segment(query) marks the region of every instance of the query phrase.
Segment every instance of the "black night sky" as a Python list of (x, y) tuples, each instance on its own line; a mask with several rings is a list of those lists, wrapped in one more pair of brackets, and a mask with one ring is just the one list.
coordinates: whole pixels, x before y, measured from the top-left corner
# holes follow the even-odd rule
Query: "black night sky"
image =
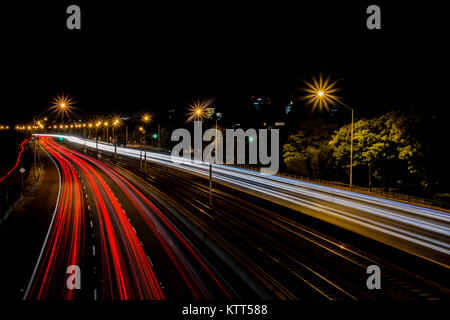
[(252, 95), (263, 95), (283, 99), (290, 94), (298, 97), (303, 80), (322, 72), (336, 79), (343, 79), (341, 95), (347, 103), (354, 106), (359, 116), (367, 116), (384, 110), (413, 107), (444, 117), (444, 97), (434, 94), (441, 86), (433, 74), (444, 66), (439, 62), (444, 38), (439, 37), (441, 21), (432, 5), (425, 8), (405, 1), (393, 3), (374, 1), (382, 8), (382, 30), (367, 30), (365, 25), (367, 1), (338, 3), (296, 4), (287, 1), (267, 2), (196, 2), (182, 3), (162, 2), (143, 5), (137, 2), (101, 2), (73, 1), (82, 9), (82, 31), (69, 31), (65, 27), (67, 1), (59, 1), (53, 4), (40, 2), (8, 4), (2, 7), (1, 29), (2, 33), (2, 119), (13, 124), (32, 118), (48, 108), (51, 97), (62, 91), (74, 96), (82, 113), (87, 114), (108, 111), (130, 112), (144, 110), (162, 110), (172, 105), (182, 107), (198, 97), (214, 97), (227, 113), (246, 118), (252, 115), (240, 113), (241, 106)]

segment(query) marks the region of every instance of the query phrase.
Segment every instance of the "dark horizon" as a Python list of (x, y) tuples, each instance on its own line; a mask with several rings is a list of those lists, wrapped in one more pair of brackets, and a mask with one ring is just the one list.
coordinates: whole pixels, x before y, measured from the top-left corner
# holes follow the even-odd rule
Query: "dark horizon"
[[(427, 51), (439, 54), (438, 45), (430, 35), (437, 32), (433, 17), (429, 15), (423, 20), (424, 8), (383, 3), (383, 30), (367, 30), (365, 26), (365, 4), (341, 4), (285, 6), (270, 7), (261, 5), (245, 8), (229, 5), (219, 10), (206, 6), (195, 5), (177, 10), (161, 4), (151, 8), (124, 8), (118, 5), (103, 5), (83, 4), (82, 20), (85, 27), (79, 32), (71, 32), (65, 28), (65, 2), (46, 9), (35, 4), (25, 10), (12, 5), (7, 18), (1, 22), (11, 26), (20, 15), (20, 24), (15, 23), (16, 35), (5, 35), (6, 66), (2, 74), (7, 81), (2, 98), (4, 112), (2, 122), (24, 123), (48, 109), (52, 97), (64, 92), (74, 97), (83, 114), (127, 110), (131, 113), (146, 110), (159, 111), (174, 105), (180, 108), (199, 98), (214, 98), (226, 111), (236, 115), (251, 95), (270, 96), (277, 100), (287, 99), (289, 95), (300, 96), (303, 81), (322, 73), (336, 80), (342, 79), (340, 97), (355, 108), (357, 117), (372, 116), (391, 109), (421, 109), (446, 116), (447, 109), (441, 107), (442, 98), (430, 92), (438, 89), (432, 75), (436, 68), (437, 60), (423, 56), (423, 46), (428, 45)], [(412, 23), (417, 20), (428, 23)]]

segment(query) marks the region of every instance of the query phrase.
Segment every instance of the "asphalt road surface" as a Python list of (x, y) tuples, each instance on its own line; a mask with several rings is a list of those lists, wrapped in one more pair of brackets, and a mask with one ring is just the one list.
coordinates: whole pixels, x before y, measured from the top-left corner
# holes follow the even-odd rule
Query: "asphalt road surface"
[[(2, 233), (2, 252), (7, 261), (15, 261), (1, 265), (9, 271), (9, 284), (2, 289), (2, 293), (15, 292), (16, 296), (30, 300), (60, 299), (97, 300), (122, 299), (182, 300), (187, 299), (209, 299), (222, 300), (248, 298), (331, 301), (378, 300), (406, 299), (435, 301), (449, 298), (448, 281), (439, 278), (448, 271), (441, 266), (406, 254), (263, 198), (225, 184), (214, 183), (212, 193), (214, 206), (210, 206), (208, 182), (203, 176), (151, 161), (143, 171), (136, 159), (124, 157), (118, 159), (104, 153), (102, 159), (98, 159), (92, 149), (58, 144), (49, 138), (41, 138), (41, 144), (46, 155), (45, 162), (46, 174), (38, 194), (24, 214), (15, 214)], [(371, 265), (378, 265), (382, 271), (383, 290), (368, 290), (366, 268)], [(81, 271), (81, 290), (68, 290), (67, 283), (69, 266), (78, 266)], [(31, 213), (33, 220), (25, 216)], [(434, 274), (427, 276), (423, 271)]]

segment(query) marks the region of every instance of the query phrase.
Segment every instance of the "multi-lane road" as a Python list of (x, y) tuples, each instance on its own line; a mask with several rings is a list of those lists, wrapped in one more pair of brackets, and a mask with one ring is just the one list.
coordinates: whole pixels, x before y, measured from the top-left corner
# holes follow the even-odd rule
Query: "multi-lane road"
[[(103, 149), (103, 157), (98, 160), (95, 143), (72, 138), (70, 143), (59, 144), (49, 137), (40, 137), (41, 152), (46, 156), (47, 179), (40, 192), (41, 199), (32, 203), (37, 213), (51, 210), (51, 214), (43, 215), (46, 226), (45, 235), (37, 235), (31, 254), (35, 261), (22, 271), (21, 294), (24, 299), (157, 299), (239, 299), (243, 298), (341, 300), (347, 301), (381, 299), (441, 300), (449, 298), (448, 281), (439, 279), (447, 274), (445, 251), (448, 247), (448, 221), (444, 213), (401, 204), (350, 193), (342, 193), (319, 186), (305, 186), (300, 182), (259, 175), (253, 172), (214, 166), (213, 207), (209, 202), (207, 166), (200, 163), (176, 163), (159, 154), (147, 154), (150, 161), (146, 170), (139, 168), (139, 151), (119, 148), (119, 159), (113, 157), (114, 146), (100, 144), (98, 149)], [(392, 235), (383, 242), (387, 243), (406, 230), (411, 234), (408, 243), (425, 242), (433, 235), (433, 241), (426, 246), (421, 244), (427, 260), (397, 250), (365, 237), (377, 238), (381, 235), (372, 230), (379, 230)], [(366, 268), (375, 264), (382, 269), (383, 290), (368, 290)], [(80, 290), (69, 290), (66, 285), (68, 266), (80, 266), (82, 283)], [(349, 225), (361, 228), (368, 220), (374, 223), (362, 230), (352, 230)], [(348, 231), (340, 228), (345, 220)], [(414, 217), (404, 207), (414, 211)], [(317, 220), (317, 212), (323, 213)], [(434, 251), (437, 242), (441, 245)]]
[[(370, 196), (348, 191), (281, 177), (261, 174), (258, 172), (221, 165), (213, 165), (213, 174), (214, 181), (236, 188), (298, 211), (324, 221), (424, 258), (440, 264), (448, 268), (450, 264), (450, 213)], [(204, 176), (209, 176), (209, 163), (192, 161), (161, 154), (148, 152), (146, 156), (147, 159), (165, 166), (178, 169), (195, 175)], [(108, 144), (97, 144), (93, 141), (71, 136), (62, 136), (75, 145), (88, 147), (111, 153), (115, 152), (115, 146)], [(128, 157), (137, 158), (141, 156), (139, 150), (117, 147), (117, 154)], [(59, 137), (59, 135), (49, 135)]]
[[(181, 230), (166, 218), (164, 211), (144, 195), (137, 186), (113, 169), (93, 158), (58, 145), (49, 139), (41, 139), (41, 145), (58, 167), (60, 180), (56, 207), (40, 254), (23, 299), (75, 299), (78, 291), (81, 298), (89, 296), (93, 299), (150, 299), (163, 300), (169, 297), (179, 298), (214, 299), (233, 298), (233, 292), (221, 277), (200, 254)], [(66, 285), (68, 266), (78, 266), (84, 279), (82, 287), (85, 290), (69, 290)], [(165, 290), (176, 286), (177, 290)]]

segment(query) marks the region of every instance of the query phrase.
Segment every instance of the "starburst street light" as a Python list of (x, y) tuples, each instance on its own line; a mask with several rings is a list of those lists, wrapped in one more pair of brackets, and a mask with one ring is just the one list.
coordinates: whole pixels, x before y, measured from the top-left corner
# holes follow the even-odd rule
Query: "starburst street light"
[(314, 110), (318, 107), (321, 112), (324, 108), (329, 112), (329, 105), (333, 105), (337, 103), (345, 107), (351, 111), (351, 134), (350, 161), (350, 170), (349, 177), (350, 182), (349, 184), (352, 189), (353, 179), (353, 143), (354, 121), (354, 109), (350, 107), (341, 101), (335, 94), (340, 89), (336, 87), (337, 81), (330, 82), (330, 77), (327, 77), (324, 81), (322, 75), (320, 73), (319, 79), (313, 78), (313, 82), (305, 82), (307, 87), (302, 89), (307, 93), (302, 99), (306, 100), (308, 105), (312, 105), (312, 110)]
[(189, 105), (189, 116), (188, 120), (203, 120), (206, 115), (206, 109), (211, 103), (211, 101), (203, 101), (197, 100), (197, 102), (194, 102)]
[(70, 114), (72, 110), (71, 109), (74, 103), (73, 97), (69, 97), (69, 96), (63, 93), (62, 94), (58, 94), (56, 97), (52, 97), (51, 105), (50, 109), (55, 111), (56, 112), (58, 116), (62, 116), (63, 117)]
[(145, 124), (150, 123), (148, 122), (152, 121), (152, 116), (148, 113), (143, 113), (141, 117), (141, 121)]
[(114, 156), (116, 159), (117, 155), (117, 139), (115, 131), (116, 127), (118, 127), (117, 128), (121, 126), (121, 123), (120, 116), (116, 115), (117, 116), (113, 116), (112, 121), (112, 133), (114, 145)]
[(308, 105), (312, 105), (312, 110), (315, 110), (317, 107), (321, 112), (324, 108), (329, 112), (329, 106), (334, 104), (338, 97), (334, 94), (340, 90), (336, 86), (338, 81), (331, 82), (329, 77), (324, 79), (321, 73), (318, 79), (313, 76), (312, 82), (305, 82), (306, 86), (302, 89), (307, 93), (302, 99), (306, 101)]

